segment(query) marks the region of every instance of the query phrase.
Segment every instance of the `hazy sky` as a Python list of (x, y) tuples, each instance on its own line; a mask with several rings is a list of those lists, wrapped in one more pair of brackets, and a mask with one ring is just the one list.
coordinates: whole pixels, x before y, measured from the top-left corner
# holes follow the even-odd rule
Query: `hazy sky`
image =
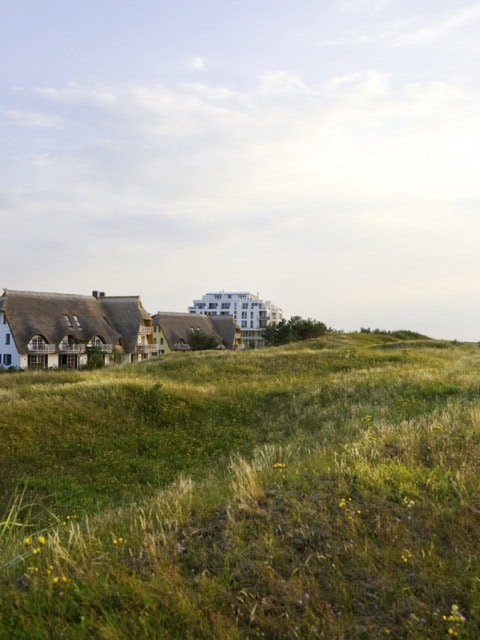
[(480, 2), (445, 0), (0, 0), (0, 285), (8, 288), (89, 294), (94, 288), (112, 295), (140, 294), (147, 311), (185, 311), (194, 298), (213, 290), (250, 290), (282, 306), (286, 314), (313, 317), (339, 329), (352, 330), (361, 326), (414, 329), (435, 337), (480, 340), (480, 83)]

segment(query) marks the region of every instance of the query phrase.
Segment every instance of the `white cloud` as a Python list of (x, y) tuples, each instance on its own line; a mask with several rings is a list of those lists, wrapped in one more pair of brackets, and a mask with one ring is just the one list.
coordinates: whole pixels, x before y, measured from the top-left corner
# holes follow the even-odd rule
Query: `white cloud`
[[(71, 105), (79, 105), (83, 104), (101, 106), (109, 106), (115, 103), (117, 99), (116, 95), (109, 88), (103, 87), (88, 87), (82, 86), (76, 83), (70, 83), (65, 87), (58, 88), (56, 87), (47, 87), (35, 88), (31, 92), (49, 101)], [(17, 89), (16, 91), (24, 92), (24, 89)]]
[(206, 67), (206, 57), (198, 56), (190, 59), (187, 63), (187, 67), (192, 70), (195, 71), (203, 71)]
[(427, 27), (414, 31), (409, 31), (397, 36), (393, 40), (393, 45), (398, 47), (413, 46), (430, 45), (446, 37), (452, 32), (463, 27), (476, 23), (480, 20), (480, 4), (476, 3), (462, 9), (445, 20), (437, 22)]
[(260, 77), (260, 92), (267, 94), (278, 94), (309, 93), (309, 91), (304, 83), (299, 76), (283, 71), (272, 71), (263, 73)]
[[(162, 307), (162, 291), (158, 290), (158, 272), (176, 273), (168, 307), (183, 311), (191, 298), (216, 285), (220, 266), (223, 287), (253, 287), (302, 315), (323, 316), (306, 304), (303, 291), (324, 287), (324, 297), (348, 291), (349, 304), (361, 305), (366, 296), (371, 297), (372, 315), (381, 308), (374, 295), (399, 306), (407, 304), (408, 288), (418, 277), (435, 303), (441, 300), (438, 274), (452, 274), (447, 289), (452, 293), (465, 274), (480, 273), (480, 261), (475, 243), (480, 227), (476, 214), (479, 199), (480, 91), (463, 82), (407, 83), (398, 88), (390, 76), (373, 70), (334, 76), (319, 87), (283, 71), (264, 73), (249, 91), (204, 84), (142, 85), (128, 88), (76, 87), (77, 96), (110, 93), (117, 98), (109, 104), (107, 125), (103, 101), (89, 103), (87, 138), (81, 119), (85, 102), (70, 102), (72, 115), (62, 131), (45, 127), (38, 142), (31, 138), (29, 151), (16, 156), (0, 179), (0, 201), (4, 238), (21, 234), (32, 257), (36, 243), (48, 248), (49, 261), (61, 260), (65, 268), (50, 289), (80, 290), (88, 280), (112, 292), (138, 291), (153, 310)], [(24, 92), (17, 97), (32, 99), (32, 114), (45, 94)], [(2, 262), (14, 261), (16, 248), (1, 246)], [(35, 277), (51, 277), (42, 265)], [(344, 326), (346, 322), (325, 318), (330, 325)], [(24, 278), (33, 277), (31, 267), (25, 269)], [(58, 87), (53, 95), (65, 95), (64, 88)], [(245, 261), (243, 247), (249, 247), (249, 259)], [(335, 273), (334, 285), (324, 276)], [(111, 277), (108, 264), (118, 265)]]
[(64, 122), (62, 118), (38, 112), (32, 112), (17, 110), (7, 110), (5, 113), (6, 117), (19, 126), (24, 127), (43, 128), (41, 127), (51, 128), (49, 127), (58, 128), (63, 126)]

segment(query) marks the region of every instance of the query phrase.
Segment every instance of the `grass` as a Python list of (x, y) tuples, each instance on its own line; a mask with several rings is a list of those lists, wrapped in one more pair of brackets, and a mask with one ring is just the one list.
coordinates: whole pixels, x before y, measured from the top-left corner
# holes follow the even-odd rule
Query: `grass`
[(478, 346), (423, 340), (398, 342), (391, 336), (368, 334), (332, 334), (303, 344), (252, 352), (179, 354), (133, 366), (97, 372), (35, 372), (1, 376), (0, 458), (1, 516), (0, 521), (0, 638), (332, 638), (480, 638), (480, 571), (478, 526), (480, 437), (480, 386), (477, 373), (480, 357)]

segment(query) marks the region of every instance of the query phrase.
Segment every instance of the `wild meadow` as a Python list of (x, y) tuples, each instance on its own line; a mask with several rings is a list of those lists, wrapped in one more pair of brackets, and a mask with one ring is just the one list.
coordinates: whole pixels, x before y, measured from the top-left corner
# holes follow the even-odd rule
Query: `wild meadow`
[(242, 352), (183, 353), (109, 370), (2, 373), (0, 382), (0, 638), (36, 639), (300, 639), (321, 638), (350, 640), (379, 638), (438, 639), (454, 637), (474, 640), (480, 636), (480, 346), (430, 340), (399, 340), (392, 335), (331, 333), (321, 338), (287, 346)]

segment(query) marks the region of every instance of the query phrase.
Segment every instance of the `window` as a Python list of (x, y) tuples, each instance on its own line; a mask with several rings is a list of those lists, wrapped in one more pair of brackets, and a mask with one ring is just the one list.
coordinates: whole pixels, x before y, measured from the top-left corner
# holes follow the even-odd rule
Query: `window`
[(6, 314), (4, 313), (1, 314), (2, 318), (2, 322), (3, 324), (7, 324)]
[(216, 309), (218, 307), (218, 303), (209, 303), (209, 304), (208, 308), (211, 309)]
[(215, 294), (214, 298), (218, 300), (220, 300), (222, 297), (222, 295), (220, 294)]
[(103, 345), (103, 343), (101, 339), (97, 336), (93, 336), (89, 344), (89, 346), (94, 347), (99, 347)]
[(10, 345), (11, 341), (11, 335), (8, 333), (6, 333), (5, 336), (5, 343), (6, 345)]
[(35, 350), (42, 350), (45, 343), (44, 339), (40, 336), (34, 336), (31, 341), (32, 348)]
[(65, 322), (68, 328), (73, 328), (73, 326), (70, 319), (68, 315), (65, 314), (64, 317)]
[(248, 303), (242, 303), (242, 308), (244, 309), (248, 309)]
[(242, 319), (246, 319), (247, 317), (247, 313), (246, 311), (242, 311)]
[(230, 303), (226, 302), (228, 303), (223, 302), (222, 304), (221, 302), (221, 308), (224, 309), (229, 309), (230, 307)]
[(250, 317), (253, 318), (254, 317), (254, 313), (252, 310), (250, 313)]
[(79, 316), (73, 315), (73, 318), (77, 326), (77, 327), (81, 329), (82, 327), (78, 317)]
[(48, 360), (46, 355), (40, 354), (28, 354), (28, 368), (46, 368), (48, 364)]
[(12, 358), (11, 354), (4, 354), (3, 359), (3, 364), (9, 366), (12, 364)]
[(246, 328), (247, 326), (247, 322), (246, 320), (242, 320), (242, 328)]
[(250, 322), (250, 328), (254, 328), (254, 323), (252, 319)]

